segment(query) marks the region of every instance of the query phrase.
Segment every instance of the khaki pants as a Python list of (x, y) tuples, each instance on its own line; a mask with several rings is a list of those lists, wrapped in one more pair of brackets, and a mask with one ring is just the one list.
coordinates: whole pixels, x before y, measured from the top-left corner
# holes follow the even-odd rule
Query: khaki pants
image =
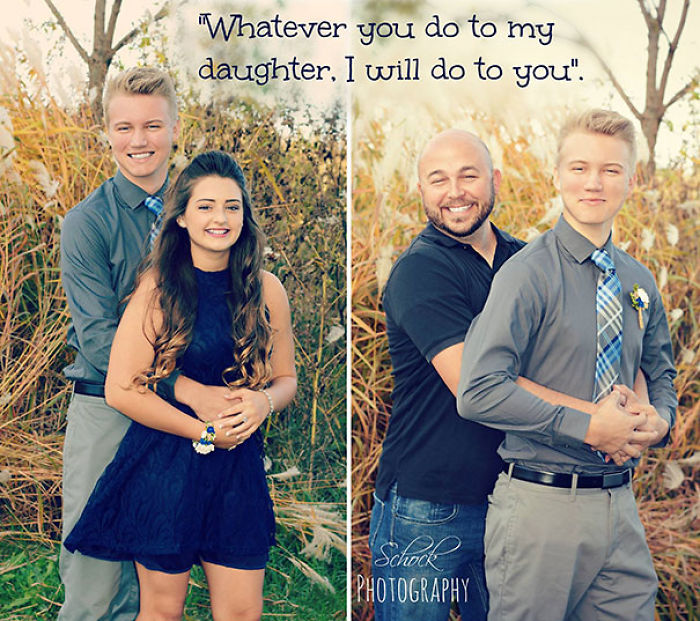
[[(68, 422), (63, 453), (63, 541), (67, 537), (80, 516), (97, 480), (113, 457), (130, 423), (129, 419), (106, 404), (103, 398), (74, 394), (68, 410)], [(58, 617), (59, 621), (133, 621), (138, 612), (138, 587), (133, 563), (109, 562), (92, 558), (78, 553), (72, 554), (62, 546), (59, 561), (59, 570), (65, 589), (65, 600)]]
[(489, 621), (653, 621), (657, 580), (630, 484), (611, 489), (581, 489), (573, 491), (512, 479), (502, 472), (489, 502), (485, 532), (486, 579), (490, 597)]

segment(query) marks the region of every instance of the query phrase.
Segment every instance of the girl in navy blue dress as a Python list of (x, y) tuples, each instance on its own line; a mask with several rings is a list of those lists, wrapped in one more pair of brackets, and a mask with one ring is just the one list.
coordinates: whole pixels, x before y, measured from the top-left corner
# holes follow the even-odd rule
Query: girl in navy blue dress
[[(261, 617), (263, 576), (269, 548), (274, 542), (274, 518), (263, 466), (262, 438), (258, 428), (269, 414), (286, 406), (296, 393), (296, 379), (289, 305), (281, 282), (261, 268), (264, 237), (256, 223), (242, 170), (230, 156), (217, 150), (197, 156), (180, 174), (166, 196), (162, 229), (123, 315), (113, 343), (105, 388), (107, 403), (134, 420), (115, 457), (98, 482), (81, 517), (65, 543), (68, 549), (107, 560), (134, 560), (139, 578), (141, 607), (137, 621), (182, 618), (191, 565), (201, 563), (207, 576), (214, 620), (255, 620)], [(214, 421), (200, 421), (187, 406), (160, 398), (153, 389), (159, 381), (180, 370), (186, 377), (209, 386), (229, 386), (232, 406)]]

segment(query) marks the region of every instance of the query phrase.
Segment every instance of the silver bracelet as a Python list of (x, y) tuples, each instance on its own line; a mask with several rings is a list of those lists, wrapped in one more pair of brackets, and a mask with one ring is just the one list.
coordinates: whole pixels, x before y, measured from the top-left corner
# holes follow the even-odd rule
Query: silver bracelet
[(269, 416), (273, 414), (275, 410), (274, 409), (273, 401), (269, 393), (264, 389), (260, 389), (259, 392), (263, 393), (266, 397), (268, 401), (270, 409), (266, 416), (266, 417)]

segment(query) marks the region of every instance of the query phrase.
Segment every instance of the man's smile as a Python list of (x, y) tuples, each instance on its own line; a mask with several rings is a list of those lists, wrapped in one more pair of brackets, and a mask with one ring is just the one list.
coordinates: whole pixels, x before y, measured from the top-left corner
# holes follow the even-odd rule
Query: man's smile
[(479, 204), (476, 202), (470, 202), (466, 204), (452, 205), (448, 205), (441, 208), (451, 213), (462, 213), (467, 211), (473, 207)]

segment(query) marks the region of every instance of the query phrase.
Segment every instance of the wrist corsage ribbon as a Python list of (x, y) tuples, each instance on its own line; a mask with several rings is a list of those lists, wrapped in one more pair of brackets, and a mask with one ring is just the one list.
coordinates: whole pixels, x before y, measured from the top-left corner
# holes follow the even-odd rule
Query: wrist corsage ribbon
[(216, 436), (216, 431), (213, 422), (207, 422), (205, 428), (202, 432), (199, 440), (192, 441), (192, 444), (195, 451), (200, 454), (207, 454), (214, 451), (214, 443)]

